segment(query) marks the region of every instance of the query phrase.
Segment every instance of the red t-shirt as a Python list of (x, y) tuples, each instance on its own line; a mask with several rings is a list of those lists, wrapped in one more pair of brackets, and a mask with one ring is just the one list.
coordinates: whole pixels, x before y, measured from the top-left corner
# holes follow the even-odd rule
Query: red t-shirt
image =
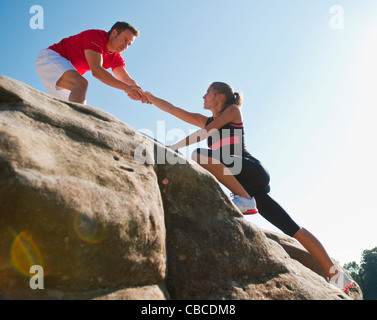
[(112, 68), (112, 70), (118, 67), (125, 67), (125, 62), (119, 53), (114, 52), (110, 53), (106, 47), (109, 37), (107, 31), (97, 30), (88, 30), (81, 33), (64, 39), (58, 43), (51, 46), (49, 48), (59, 53), (63, 57), (69, 60), (81, 75), (91, 70), (86, 59), (84, 51), (90, 49), (103, 55), (103, 62), (102, 66), (106, 69)]

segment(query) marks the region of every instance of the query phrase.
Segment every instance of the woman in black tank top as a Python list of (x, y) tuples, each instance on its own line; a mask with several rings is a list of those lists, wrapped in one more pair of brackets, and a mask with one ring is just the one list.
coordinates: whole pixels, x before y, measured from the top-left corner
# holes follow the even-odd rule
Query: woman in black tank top
[[(269, 195), (270, 189), (269, 183), (270, 179), (269, 173), (260, 161), (255, 158), (247, 151), (244, 136), (244, 128), (241, 110), (242, 98), (239, 94), (234, 92), (232, 87), (222, 82), (214, 82), (209, 88), (204, 96), (204, 109), (212, 111), (212, 118), (196, 113), (192, 113), (177, 107), (166, 101), (154, 96), (149, 93), (140, 91), (140, 94), (147, 98), (154, 105), (186, 122), (202, 128), (189, 136), (170, 147), (175, 150), (207, 139), (208, 149), (199, 148), (193, 152), (192, 158), (200, 165), (211, 173), (235, 195), (234, 203), (238, 206), (243, 214), (252, 214), (258, 212), (271, 223), (288, 235), (297, 239), (313, 256), (323, 268), (331, 279), (336, 273), (336, 279), (340, 275), (346, 280), (338, 287), (342, 289), (349, 288), (351, 282), (342, 271), (338, 271), (321, 244), (311, 233), (297, 225), (283, 208)], [(256, 199), (257, 209), (252, 207)]]

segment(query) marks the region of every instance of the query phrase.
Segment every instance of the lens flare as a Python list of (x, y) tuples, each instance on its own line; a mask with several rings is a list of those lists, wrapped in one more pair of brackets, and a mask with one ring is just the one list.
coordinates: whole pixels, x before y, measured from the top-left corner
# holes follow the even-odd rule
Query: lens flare
[(34, 241), (32, 235), (30, 231), (25, 230), (18, 234), (15, 238), (11, 246), (11, 250), (10, 254), (13, 267), (22, 274), (31, 278), (30, 269), (32, 266), (37, 265), (44, 267), (42, 255), (37, 245)]
[(98, 220), (94, 218), (88, 217), (88, 215), (82, 212), (75, 214), (73, 218), (73, 229), (78, 237), (83, 241), (87, 243), (94, 244), (98, 244), (104, 241), (107, 235), (103, 227)]

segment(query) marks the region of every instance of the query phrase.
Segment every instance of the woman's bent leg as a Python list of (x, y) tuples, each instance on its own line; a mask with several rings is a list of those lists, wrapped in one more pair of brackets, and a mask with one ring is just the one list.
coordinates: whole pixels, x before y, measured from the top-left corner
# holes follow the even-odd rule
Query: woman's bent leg
[(242, 197), (247, 199), (251, 199), (251, 197), (243, 187), (226, 166), (222, 164), (219, 160), (213, 158), (207, 157), (196, 152), (192, 153), (192, 159), (205, 169), (214, 175), (220, 183), (221, 183), (227, 188), (235, 195), (238, 195)]

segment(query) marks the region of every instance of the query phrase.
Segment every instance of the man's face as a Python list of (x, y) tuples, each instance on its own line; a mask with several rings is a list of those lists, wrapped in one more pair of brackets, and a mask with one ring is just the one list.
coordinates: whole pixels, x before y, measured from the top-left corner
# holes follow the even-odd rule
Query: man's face
[(135, 36), (131, 31), (131, 30), (127, 29), (118, 34), (117, 30), (113, 30), (109, 38), (108, 42), (107, 47), (110, 52), (116, 52), (120, 54), (121, 53), (127, 49), (134, 41), (136, 37)]

